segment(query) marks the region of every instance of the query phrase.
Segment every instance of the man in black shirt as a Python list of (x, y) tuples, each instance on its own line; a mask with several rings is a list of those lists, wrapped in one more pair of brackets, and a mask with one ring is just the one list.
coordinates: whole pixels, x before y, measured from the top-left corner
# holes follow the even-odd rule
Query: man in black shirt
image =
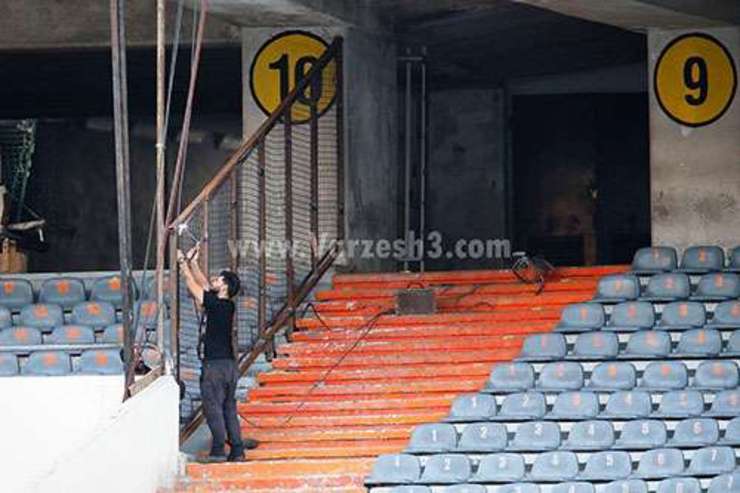
[[(198, 266), (199, 249), (196, 245), (186, 256), (178, 250), (178, 262), (191, 295), (205, 312), (206, 320), (206, 327), (204, 339), (204, 350), (200, 383), (201, 395), (205, 418), (212, 435), (212, 443), (209, 460), (214, 461), (226, 460), (236, 462), (244, 460), (244, 448), (254, 448), (258, 444), (253, 440), (242, 440), (237, 412), (235, 393), (239, 375), (232, 342), (233, 319), (235, 308), (232, 298), (239, 292), (240, 284), (238, 276), (230, 271), (224, 271), (208, 280)], [(227, 459), (225, 452), (225, 441), (227, 433), (231, 446), (230, 452)]]

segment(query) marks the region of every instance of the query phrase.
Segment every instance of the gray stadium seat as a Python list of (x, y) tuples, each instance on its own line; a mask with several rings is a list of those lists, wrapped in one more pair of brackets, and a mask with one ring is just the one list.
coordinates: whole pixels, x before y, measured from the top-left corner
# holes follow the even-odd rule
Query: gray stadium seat
[(633, 420), (625, 423), (616, 444), (615, 448), (628, 449), (650, 449), (664, 446), (667, 439), (667, 429), (664, 421), (654, 420)]
[(643, 480), (635, 479), (631, 479), (629, 480), (620, 480), (611, 482), (605, 485), (601, 493), (648, 493), (648, 486)]
[(740, 329), (740, 300), (731, 300), (718, 303), (714, 310), (712, 319), (707, 322), (706, 326), (711, 328), (726, 329)]
[(555, 331), (568, 332), (581, 332), (601, 329), (605, 322), (605, 316), (603, 306), (597, 303), (578, 303), (568, 305), (562, 310), (560, 322), (556, 326)]
[(25, 306), (21, 310), (19, 320), (21, 325), (39, 328), (44, 331), (49, 331), (53, 328), (64, 324), (63, 312), (60, 306), (49, 304), (33, 304)]
[(691, 293), (691, 287), (689, 278), (686, 274), (678, 273), (665, 273), (653, 276), (649, 281), (643, 294), (640, 298), (645, 301), (658, 302), (665, 302), (688, 299)]
[[(122, 307), (123, 295), (121, 288), (121, 281), (120, 276), (115, 275), (98, 279), (94, 282), (91, 289), (90, 300), (94, 301), (111, 303), (114, 307), (118, 308)], [(134, 281), (132, 279), (133, 298), (137, 299), (137, 289)]]
[(532, 421), (521, 424), (517, 430), (513, 440), (509, 447), (510, 450), (543, 451), (559, 449), (561, 439), (560, 434), (560, 429), (557, 423), (542, 421)]
[(735, 356), (740, 355), (740, 330), (734, 330), (727, 342), (727, 345), (724, 354), (729, 355), (733, 355)]
[(482, 485), (472, 484), (458, 484), (445, 487), (442, 491), (444, 493), (487, 493), (486, 487)]
[(677, 253), (674, 247), (647, 247), (638, 249), (634, 255), (631, 269), (633, 274), (642, 275), (650, 275), (663, 272), (668, 272), (677, 268)]
[(706, 321), (706, 313), (704, 304), (694, 301), (683, 301), (668, 304), (663, 309), (659, 323), (656, 325), (656, 329), (667, 330), (688, 330), (694, 328), (702, 328)]
[(715, 475), (732, 472), (736, 467), (736, 455), (733, 447), (723, 446), (711, 446), (697, 450), (691, 460), (688, 470), (689, 475), (704, 476)]
[(740, 446), (740, 418), (734, 418), (729, 421), (725, 429), (723, 438), (718, 442), (726, 445)]
[(740, 273), (740, 246), (735, 246), (731, 251), (729, 255), (728, 265), (726, 270), (730, 272)]
[(31, 354), (21, 370), (21, 374), (43, 376), (56, 376), (71, 374), (71, 362), (68, 354), (64, 352), (50, 351), (38, 351)]
[(729, 360), (708, 360), (701, 363), (696, 370), (694, 377), (693, 387), (700, 389), (718, 390), (736, 388), (740, 382), (739, 381), (738, 368), (736, 362)]
[(38, 345), (42, 343), (42, 334), (38, 328), (32, 327), (19, 326), (0, 330), (0, 345), (5, 346), (27, 346)]
[(575, 362), (560, 361), (558, 362), (548, 363), (544, 365), (540, 372), (539, 378), (536, 385), (539, 390), (556, 391), (578, 390), (582, 388), (584, 382), (583, 371), (581, 365)]
[(701, 415), (704, 411), (704, 402), (702, 393), (695, 390), (682, 390), (680, 391), (672, 391), (664, 393), (655, 416), (678, 418), (683, 418)]
[(539, 485), (531, 483), (518, 483), (513, 483), (499, 486), (495, 489), (495, 493), (541, 493)]
[(676, 426), (673, 436), (668, 445), (674, 447), (692, 447), (712, 445), (718, 442), (719, 438), (719, 427), (716, 420), (708, 418), (693, 418), (680, 421)]
[(719, 246), (693, 246), (684, 251), (678, 271), (694, 274), (701, 274), (709, 272), (720, 271), (724, 268), (724, 251)]
[(616, 334), (605, 332), (590, 332), (579, 334), (574, 345), (573, 356), (577, 358), (594, 359), (611, 359), (616, 357), (619, 351), (619, 342)]
[(508, 395), (504, 400), (501, 406), (500, 412), (496, 419), (538, 419), (543, 418), (546, 411), (546, 404), (544, 395), (538, 392), (525, 392), (523, 393), (516, 393)]
[(674, 355), (689, 356), (712, 357), (719, 355), (722, 349), (722, 339), (720, 334), (717, 330), (711, 329), (692, 329), (681, 334), (679, 342)]
[(524, 459), (520, 454), (512, 453), (496, 453), (482, 456), (477, 471), (472, 478), (472, 482), (479, 483), (488, 483), (511, 482), (523, 480), (525, 473), (525, 464)]
[(612, 310), (608, 323), (603, 328), (603, 330), (618, 332), (634, 331), (652, 328), (655, 322), (655, 315), (652, 303), (644, 301), (630, 301), (615, 305)]
[(592, 421), (583, 421), (574, 423), (568, 435), (568, 439), (563, 448), (569, 450), (583, 451), (586, 450), (602, 450), (611, 448), (614, 444), (615, 438), (614, 429), (610, 421), (590, 420)]
[(421, 468), (418, 458), (412, 455), (406, 454), (389, 454), (385, 455), (381, 455), (376, 459), (370, 476), (367, 478), (366, 483), (371, 484), (408, 484), (417, 482), (421, 474)]
[(740, 416), (740, 390), (737, 389), (720, 391), (714, 398), (710, 411), (704, 414), (710, 416)]
[(597, 395), (592, 392), (565, 392), (558, 394), (549, 417), (561, 419), (587, 419), (596, 417), (599, 413), (599, 404)]
[(599, 281), (597, 287), (597, 291), (593, 301), (603, 303), (617, 303), (636, 299), (640, 293), (639, 280), (635, 275), (616, 274), (602, 277)]
[(527, 363), (518, 362), (498, 364), (494, 366), (486, 385), (486, 390), (494, 392), (500, 391), (503, 392), (511, 392), (528, 390), (534, 386), (534, 371), (531, 365)]
[(84, 351), (79, 360), (79, 372), (86, 374), (96, 374), (101, 375), (120, 374), (124, 371), (119, 350), (104, 350), (94, 349)]
[(591, 373), (589, 382), (586, 388), (593, 390), (615, 391), (622, 390), (629, 390), (634, 388), (636, 384), (636, 370), (633, 364), (626, 362), (604, 362), (595, 366)]
[(19, 370), (16, 356), (12, 353), (8, 352), (0, 352), (0, 377), (5, 376), (13, 376), (17, 375)]
[(486, 394), (465, 394), (455, 398), (452, 404), (450, 414), (446, 420), (450, 422), (464, 422), (486, 420), (496, 415), (496, 402), (493, 396)]
[(566, 482), (560, 484), (554, 485), (552, 489), (551, 488), (551, 493), (595, 493), (594, 485), (590, 483), (584, 482)]
[(647, 365), (643, 372), (640, 388), (651, 390), (673, 390), (684, 389), (688, 384), (688, 371), (685, 364), (680, 361), (663, 361), (659, 362), (652, 362)]
[(4, 306), (0, 306), (0, 329), (12, 327), (12, 318), (10, 310)]
[(608, 399), (605, 411), (606, 416), (625, 418), (643, 418), (648, 416), (652, 409), (650, 394), (643, 391), (619, 391), (610, 395)]
[(566, 354), (566, 343), (563, 335), (555, 333), (547, 333), (528, 336), (524, 342), (521, 353), (518, 359), (528, 361), (544, 361), (559, 360), (564, 358)]
[[(144, 300), (135, 302), (135, 310), (138, 310), (139, 324), (145, 328), (151, 330), (156, 329), (157, 326), (158, 310), (156, 301)], [(167, 316), (165, 311), (165, 318)]]
[(530, 474), (531, 481), (567, 481), (576, 478), (579, 472), (579, 466), (577, 458), (573, 452), (567, 451), (550, 451), (538, 455), (533, 464)]
[(449, 424), (431, 423), (433, 424), (424, 424), (416, 426), (411, 435), (410, 442), (406, 452), (411, 453), (435, 453), (448, 452), (456, 448), (457, 440), (457, 434), (453, 425)]
[(470, 479), (472, 472), (472, 466), (468, 456), (459, 454), (439, 454), (430, 456), (427, 461), (421, 476), (420, 482), (428, 484), (446, 484), (465, 483)]
[(638, 357), (665, 357), (669, 355), (671, 351), (671, 339), (668, 333), (659, 331), (649, 330), (634, 333), (630, 337), (624, 352), (625, 356)]
[(116, 323), (115, 309), (113, 305), (107, 302), (93, 301), (80, 303), (74, 306), (71, 319), (73, 323), (90, 326), (96, 328), (109, 326)]
[(390, 491), (390, 493), (432, 493), (431, 489), (427, 486), (423, 485), (405, 485), (393, 487)]
[(95, 337), (94, 332), (91, 327), (75, 325), (64, 325), (54, 329), (47, 339), (47, 342), (53, 344), (95, 344)]
[(40, 289), (39, 296), (39, 303), (55, 304), (61, 306), (64, 310), (70, 309), (77, 303), (85, 301), (85, 289), (81, 280), (72, 278), (54, 278), (44, 281)]
[(0, 282), (0, 305), (5, 307), (14, 312), (18, 311), (23, 307), (27, 305), (32, 304), (34, 300), (32, 287), (29, 281), (22, 279), (5, 279)]
[(588, 459), (584, 470), (582, 474), (582, 479), (587, 480), (594, 480), (609, 481), (629, 478), (631, 474), (632, 470), (631, 458), (627, 452), (610, 450), (594, 453)]
[(504, 425), (499, 423), (470, 423), (463, 430), (456, 450), (462, 452), (484, 453), (501, 451), (505, 449), (507, 445), (507, 431)]
[(684, 471), (684, 458), (680, 449), (672, 448), (660, 448), (646, 451), (640, 459), (636, 475), (638, 477), (649, 479), (656, 479), (673, 477), (681, 475)]
[(734, 273), (713, 273), (711, 274), (706, 274), (701, 277), (694, 293), (691, 297), (692, 300), (703, 301), (724, 301), (740, 297), (740, 277)]
[(120, 324), (115, 324), (105, 327), (102, 337), (102, 342), (110, 344), (123, 344), (123, 325), (119, 323)]
[(733, 472), (735, 473), (721, 475), (714, 478), (710, 484), (707, 493), (740, 493), (740, 472)]
[(656, 493), (702, 493), (701, 485), (696, 478), (690, 478), (673, 478), (665, 479), (659, 482), (657, 488)]

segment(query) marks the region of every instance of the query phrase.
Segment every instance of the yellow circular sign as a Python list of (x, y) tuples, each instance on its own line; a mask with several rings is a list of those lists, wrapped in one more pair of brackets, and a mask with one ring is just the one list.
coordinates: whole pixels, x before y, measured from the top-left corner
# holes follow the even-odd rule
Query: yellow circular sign
[(737, 74), (732, 56), (726, 47), (713, 37), (703, 33), (690, 33), (678, 37), (670, 42), (663, 50), (656, 64), (654, 75), (654, 91), (661, 108), (670, 118), (683, 125), (697, 127), (709, 124), (721, 117), (731, 104), (737, 87)]
[[(302, 31), (288, 31), (279, 34), (267, 41), (258, 51), (252, 63), (250, 71), (250, 85), (253, 98), (261, 110), (268, 115), (275, 111), (285, 98), (308, 73), (327, 48), (327, 43), (315, 34)], [(336, 92), (336, 62), (331, 60), (324, 68), (320, 77), (314, 82), (309, 84), (305, 91), (299, 95), (291, 110), (292, 123), (305, 123), (311, 119), (311, 108), (315, 105), (316, 114), (320, 116), (329, 109), (335, 98)]]

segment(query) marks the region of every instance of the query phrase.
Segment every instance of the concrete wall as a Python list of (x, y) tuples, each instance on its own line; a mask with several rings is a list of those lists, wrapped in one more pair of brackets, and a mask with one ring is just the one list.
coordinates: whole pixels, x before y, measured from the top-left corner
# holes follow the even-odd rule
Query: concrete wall
[[(653, 243), (671, 245), (682, 248), (692, 244), (718, 244), (728, 248), (740, 244), (740, 97), (736, 94), (732, 105), (720, 119), (706, 126), (695, 128), (686, 127), (670, 119), (658, 105), (651, 83), (650, 100), (651, 206)], [(649, 65), (651, 78), (659, 55), (665, 45), (683, 32), (651, 29), (649, 33)], [(705, 30), (720, 41), (732, 52), (736, 67), (740, 67), (740, 28)]]

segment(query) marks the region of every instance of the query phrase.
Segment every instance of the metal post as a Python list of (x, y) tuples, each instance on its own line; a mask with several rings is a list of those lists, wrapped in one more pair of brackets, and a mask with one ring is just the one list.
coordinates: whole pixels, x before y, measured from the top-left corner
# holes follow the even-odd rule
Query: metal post
[[(404, 235), (406, 246), (405, 258), (403, 264), (403, 271), (409, 271), (409, 257), (411, 252), (410, 237), (410, 218), (411, 170), (411, 130), (412, 124), (411, 120), (412, 96), (412, 61), (406, 60), (405, 75), (405, 125), (404, 144), (405, 150), (404, 177)], [(407, 48), (407, 55), (410, 56), (410, 50)]]
[[(422, 47), (421, 77), (420, 116), (420, 161), (419, 224), (419, 237), (423, 241), (425, 233), (426, 193), (427, 143), (427, 134), (428, 130), (427, 121), (427, 109), (428, 105), (427, 96), (427, 77), (426, 54), (426, 47)], [(422, 274), (425, 270), (424, 254), (423, 249), (420, 253), (419, 264), (420, 271)]]
[(179, 304), (179, 272), (177, 260), (177, 251), (179, 247), (178, 243), (179, 239), (175, 231), (170, 232), (169, 247), (169, 281), (170, 303), (170, 349), (175, 367), (176, 380), (180, 382), (180, 367), (179, 324), (180, 315)]
[[(285, 165), (285, 182), (284, 186), (285, 204), (285, 239), (287, 244), (286, 265), (287, 301), (290, 308), (291, 312), (295, 313), (294, 288), (293, 235), (293, 204), (292, 181), (292, 123), (291, 118), (292, 112), (290, 107), (284, 116), (284, 135), (285, 147), (284, 151)], [(289, 322), (288, 334), (290, 338), (294, 328), (295, 317), (291, 316)]]
[(345, 155), (344, 138), (344, 75), (343, 52), (343, 43), (340, 38), (336, 54), (336, 119), (337, 151), (337, 240), (340, 241), (344, 240), (345, 228), (344, 179)]
[(319, 137), (317, 99), (317, 95), (313, 89), (314, 85), (312, 85), (310, 101), (310, 192), (310, 208), (311, 250), (311, 265), (314, 270), (317, 264), (319, 227), (318, 222), (319, 203), (318, 182), (318, 141)]
[(203, 227), (201, 240), (202, 244), (201, 265), (203, 273), (208, 277), (210, 276), (209, 247), (209, 227), (210, 205), (210, 196), (204, 201), (203, 208)]
[(265, 140), (263, 139), (258, 144), (258, 246), (259, 256), (258, 263), (259, 276), (258, 299), (258, 330), (261, 332), (264, 328), (266, 320), (266, 278), (267, 276), (265, 247), (266, 239), (266, 157)]
[[(239, 260), (240, 262), (238, 239), (238, 181), (237, 183), (238, 167), (232, 174), (230, 181), (230, 206), (229, 217), (230, 221), (229, 240), (231, 242), (230, 257), (230, 267), (232, 272), (239, 273)], [(239, 352), (238, 336), (239, 324), (238, 309), (235, 309), (233, 317), (232, 345), (234, 354), (238, 356)], [(238, 296), (236, 302), (239, 303)]]
[[(165, 0), (157, 0), (157, 50), (156, 83), (156, 101), (157, 105), (156, 118), (157, 139), (156, 146), (156, 241), (157, 248), (156, 267), (156, 299), (158, 311), (157, 322), (157, 346), (161, 355), (165, 356), (164, 343), (164, 322), (165, 318), (164, 307), (164, 269), (165, 257), (164, 253), (165, 235), (164, 218), (165, 144), (164, 140), (165, 100), (165, 13)], [(163, 364), (165, 360), (163, 356), (162, 360)]]

